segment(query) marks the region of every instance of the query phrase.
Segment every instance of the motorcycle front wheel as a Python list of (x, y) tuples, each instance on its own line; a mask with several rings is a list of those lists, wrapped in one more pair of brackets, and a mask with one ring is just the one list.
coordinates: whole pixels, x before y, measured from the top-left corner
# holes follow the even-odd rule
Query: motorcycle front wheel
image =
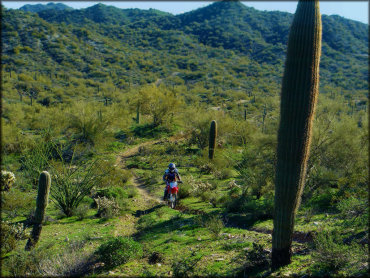
[(170, 194), (168, 201), (169, 207), (173, 209), (175, 209), (177, 202), (177, 194)]

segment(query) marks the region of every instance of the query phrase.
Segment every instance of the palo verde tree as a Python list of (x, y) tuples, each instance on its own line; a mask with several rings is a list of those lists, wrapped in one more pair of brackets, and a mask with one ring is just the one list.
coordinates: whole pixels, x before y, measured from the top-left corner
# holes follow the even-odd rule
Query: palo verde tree
[(275, 188), (274, 228), (272, 239), (272, 267), (275, 269), (291, 262), (291, 246), (295, 215), (298, 208), (305, 180), (307, 161), (309, 154), (313, 118), (318, 95), (319, 75), (319, 65), (321, 50), (321, 39), (322, 35), (321, 18), (318, 1), (300, 0), (292, 24), (289, 37), (286, 62), (282, 85), (281, 102), (280, 106), (281, 112), (278, 136), (277, 162)]
[(166, 121), (168, 117), (177, 113), (177, 109), (180, 103), (180, 99), (167, 89), (163, 87), (158, 87), (153, 84), (141, 87), (136, 96), (136, 101), (134, 101), (134, 106), (136, 110), (138, 105), (140, 106), (140, 112), (144, 115), (148, 115), (152, 117), (153, 121), (153, 126), (158, 126), (162, 124)]

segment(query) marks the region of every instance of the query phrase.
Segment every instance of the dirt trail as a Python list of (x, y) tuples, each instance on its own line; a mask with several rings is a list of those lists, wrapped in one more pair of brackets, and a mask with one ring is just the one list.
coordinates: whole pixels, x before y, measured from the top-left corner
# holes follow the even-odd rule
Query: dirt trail
[[(153, 206), (153, 205), (157, 205), (163, 203), (163, 201), (159, 198), (151, 195), (148, 191), (143, 183), (133, 170), (131, 170), (133, 176), (131, 180), (131, 182), (137, 189), (139, 191), (139, 195), (141, 196), (143, 200), (143, 204), (145, 204), (145, 208), (147, 209)], [(138, 154), (140, 148), (158, 143), (163, 142), (163, 139), (157, 139), (159, 140), (155, 140), (142, 143), (131, 148), (118, 155), (117, 159), (116, 160), (116, 165), (121, 168), (123, 169), (127, 169), (126, 167), (126, 163), (125, 163), (128, 158)]]

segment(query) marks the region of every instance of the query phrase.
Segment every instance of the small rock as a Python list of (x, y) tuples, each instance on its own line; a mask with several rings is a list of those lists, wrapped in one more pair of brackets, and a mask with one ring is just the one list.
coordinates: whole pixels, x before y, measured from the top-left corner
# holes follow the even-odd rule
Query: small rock
[(113, 271), (109, 271), (110, 276), (111, 275), (115, 273)]
[(162, 265), (159, 263), (157, 263), (157, 266), (160, 267)]
[(317, 226), (320, 224), (317, 222), (313, 222), (314, 225)]
[(202, 240), (201, 237), (198, 237), (197, 240), (200, 241)]
[(214, 260), (216, 261), (224, 261), (224, 258), (218, 258), (216, 259)]

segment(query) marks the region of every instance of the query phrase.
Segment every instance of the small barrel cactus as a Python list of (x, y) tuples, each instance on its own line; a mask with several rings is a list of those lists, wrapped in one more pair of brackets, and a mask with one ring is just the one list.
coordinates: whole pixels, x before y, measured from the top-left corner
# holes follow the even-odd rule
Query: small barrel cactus
[(48, 202), (48, 198), (50, 189), (51, 181), (50, 175), (47, 171), (43, 171), (40, 175), (39, 182), (38, 193), (36, 201), (36, 208), (32, 232), (30, 237), (26, 245), (26, 250), (30, 250), (34, 246), (35, 246), (39, 239), (41, 232), (43, 219), (44, 221), (45, 212)]
[(217, 129), (217, 124), (215, 120), (214, 119), (211, 123), (210, 131), (209, 142), (209, 159), (213, 159), (214, 157), (214, 153), (216, 145)]
[(3, 170), (1, 172), (1, 191), (9, 191), (11, 187), (12, 187), (15, 182), (15, 175), (11, 172)]

